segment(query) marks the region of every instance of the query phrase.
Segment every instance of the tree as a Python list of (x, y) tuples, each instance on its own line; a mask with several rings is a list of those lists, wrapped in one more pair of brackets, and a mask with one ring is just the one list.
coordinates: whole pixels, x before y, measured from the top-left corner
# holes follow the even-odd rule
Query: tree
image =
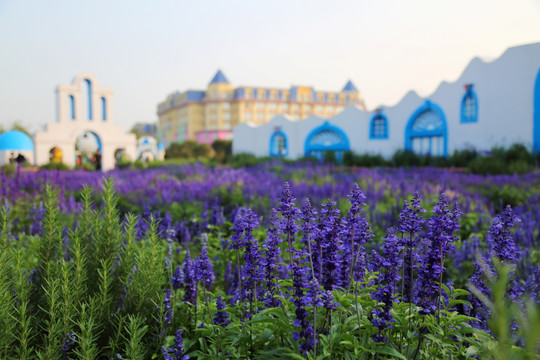
[(18, 120), (14, 122), (11, 128), (11, 130), (16, 130), (20, 131), (24, 133), (30, 137), (32, 136), (29, 130), (24, 126), (20, 120)]
[(223, 163), (227, 162), (230, 158), (232, 154), (232, 141), (230, 140), (224, 140), (216, 139), (211, 145), (214, 151), (216, 160), (221, 163)]
[(136, 135), (136, 139), (139, 139), (142, 135), (138, 130), (136, 126), (137, 125), (133, 125), (129, 132), (134, 134)]

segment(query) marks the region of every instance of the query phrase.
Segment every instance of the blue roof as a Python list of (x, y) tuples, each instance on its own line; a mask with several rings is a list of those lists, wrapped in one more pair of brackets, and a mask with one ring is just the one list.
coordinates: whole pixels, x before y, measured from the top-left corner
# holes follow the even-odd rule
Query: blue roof
[(358, 91), (357, 89), (352, 82), (352, 81), (349, 80), (345, 86), (342, 91)]
[(187, 101), (194, 101), (199, 102), (197, 101), (202, 101), (205, 95), (205, 92), (203, 91), (189, 90), (187, 92)]
[(160, 150), (165, 150), (165, 148), (162, 142), (159, 142), (157, 147), (159, 151)]
[(12, 150), (23, 151), (34, 151), (34, 144), (31, 138), (26, 134), (20, 131), (16, 130), (11, 130), (0, 135), (0, 151)]
[(229, 83), (228, 79), (225, 76), (220, 69), (218, 71), (213, 78), (210, 83), (210, 84), (217, 83)]

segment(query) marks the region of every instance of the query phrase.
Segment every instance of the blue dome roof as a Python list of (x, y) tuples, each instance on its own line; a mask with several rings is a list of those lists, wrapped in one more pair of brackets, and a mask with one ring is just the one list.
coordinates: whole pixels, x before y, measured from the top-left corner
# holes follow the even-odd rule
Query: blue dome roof
[(358, 91), (357, 89), (352, 82), (352, 81), (349, 80), (345, 86), (342, 91), (356, 91), (354, 92)]
[(34, 151), (34, 144), (31, 138), (26, 134), (20, 131), (16, 130), (11, 130), (0, 135), (0, 151), (12, 150), (21, 151)]
[(160, 150), (165, 150), (164, 146), (162, 142), (159, 142), (157, 147), (159, 151)]
[(210, 83), (210, 84), (219, 83), (229, 83), (228, 79), (225, 76), (221, 70), (218, 70), (218, 71), (213, 78)]

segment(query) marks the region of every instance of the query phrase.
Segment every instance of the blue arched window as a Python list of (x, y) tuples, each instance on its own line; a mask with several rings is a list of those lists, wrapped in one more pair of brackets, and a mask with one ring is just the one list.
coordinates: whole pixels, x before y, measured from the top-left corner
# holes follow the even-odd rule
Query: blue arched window
[(447, 129), (445, 117), (441, 108), (437, 105), (427, 100), (424, 105), (418, 108), (409, 119), (406, 129), (405, 136), (405, 149), (413, 151), (418, 155), (447, 156)]
[(338, 127), (325, 122), (324, 124), (312, 130), (307, 137), (305, 144), (305, 156), (312, 156), (322, 161), (325, 152), (332, 151), (335, 153), (336, 160), (340, 163), (342, 163), (343, 153), (350, 150), (349, 140), (345, 132)]
[(472, 123), (478, 121), (478, 102), (476, 94), (473, 89), (473, 84), (466, 84), (465, 87), (466, 91), (462, 99), (461, 104), (461, 123)]
[(283, 131), (282, 132), (279, 128), (275, 130), (270, 139), (270, 148), (269, 152), (271, 157), (284, 157), (288, 155), (288, 144), (287, 137)]
[(88, 106), (88, 120), (92, 120), (93, 119), (92, 106), (92, 84), (90, 80), (88, 79), (86, 79), (84, 80), (87, 86), (87, 90), (88, 100), (87, 104)]
[(370, 124), (370, 139), (388, 139), (388, 120), (386, 116), (381, 113), (381, 110), (377, 110), (377, 112), (372, 118)]
[(74, 97), (73, 95), (69, 95), (69, 99), (71, 114), (71, 119), (74, 120), (75, 120), (75, 102)]
[(107, 106), (105, 97), (101, 97), (102, 115), (102, 120), (105, 121), (107, 120), (107, 116), (106, 111), (107, 110), (106, 106), (106, 104)]

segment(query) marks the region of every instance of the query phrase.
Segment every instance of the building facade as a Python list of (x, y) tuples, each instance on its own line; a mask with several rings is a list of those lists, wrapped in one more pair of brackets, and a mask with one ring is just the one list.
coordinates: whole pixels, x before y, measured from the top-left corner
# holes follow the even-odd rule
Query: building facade
[(260, 156), (276, 156), (292, 158), (311, 156), (322, 158), (325, 151), (334, 151), (338, 159), (348, 150), (358, 153), (379, 154), (389, 158), (395, 151), (402, 149), (411, 150), (420, 155), (447, 156), (455, 150), (471, 148), (485, 152), (496, 146), (507, 147), (515, 143), (520, 143), (540, 154), (540, 43), (509, 48), (495, 61), (486, 62), (478, 58), (472, 60), (456, 82), (442, 82), (434, 93), (426, 99), (411, 91), (397, 104), (391, 107), (381, 106), (370, 112), (352, 104), (339, 114), (331, 117), (311, 116), (301, 122), (286, 116), (276, 116), (268, 123), (260, 125), (240, 124), (234, 130), (233, 153), (247, 152)]
[(75, 77), (72, 83), (59, 85), (57, 89), (57, 122), (47, 124), (45, 131), (37, 132), (34, 137), (36, 165), (44, 165), (51, 161), (62, 162), (71, 167), (80, 165), (82, 155), (91, 156), (91, 154), (85, 154), (90, 148), (101, 156), (101, 170), (113, 169), (116, 164), (116, 159), (119, 152), (125, 153), (129, 159), (134, 160), (136, 155), (136, 138), (135, 134), (125, 132), (123, 128), (115, 123), (112, 108), (112, 101), (113, 93), (111, 89), (101, 87), (92, 73), (81, 73)]
[(201, 143), (211, 143), (217, 139), (231, 139), (233, 134), (232, 129), (240, 123), (265, 124), (273, 117), (279, 114), (283, 114), (295, 119), (303, 119), (311, 115), (330, 117), (342, 111), (348, 105), (355, 105), (364, 109), (364, 103), (360, 93), (350, 80), (341, 91), (337, 92), (317, 91), (310, 86), (293, 86), (288, 89), (279, 89), (260, 87), (233, 87), (222, 72), (218, 71), (209, 84), (206, 90), (189, 90), (182, 93), (178, 92), (167, 96), (166, 100), (158, 105), (157, 113), (159, 118), (158, 125), (158, 137), (167, 147), (173, 142), (182, 142), (186, 140), (195, 140)]

